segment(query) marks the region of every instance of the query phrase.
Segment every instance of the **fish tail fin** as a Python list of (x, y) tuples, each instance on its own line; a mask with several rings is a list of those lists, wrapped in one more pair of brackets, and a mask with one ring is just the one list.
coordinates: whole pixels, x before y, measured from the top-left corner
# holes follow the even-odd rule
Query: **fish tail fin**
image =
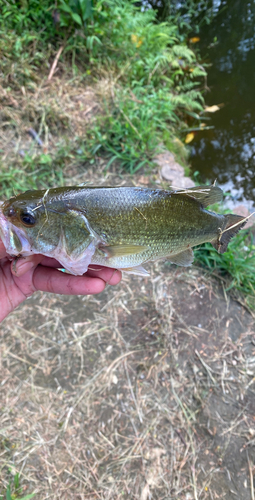
[(229, 243), (232, 237), (234, 237), (239, 231), (239, 230), (243, 228), (247, 221), (247, 218), (238, 215), (231, 214), (227, 214), (225, 217), (225, 224), (223, 230), (221, 228), (216, 239), (210, 242), (219, 253), (224, 253), (227, 249)]

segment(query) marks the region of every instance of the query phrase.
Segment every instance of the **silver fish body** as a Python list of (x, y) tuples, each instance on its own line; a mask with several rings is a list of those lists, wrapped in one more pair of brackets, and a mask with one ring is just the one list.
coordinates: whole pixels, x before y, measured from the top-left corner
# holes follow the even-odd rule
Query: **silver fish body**
[(3, 203), (0, 209), (0, 235), (10, 255), (27, 255), (38, 253), (56, 258), (64, 268), (73, 274), (81, 275), (86, 271), (89, 265), (94, 264), (111, 267), (138, 274), (147, 274), (141, 265), (163, 257), (179, 265), (190, 265), (193, 260), (192, 247), (210, 241), (220, 252), (224, 252), (230, 239), (246, 222), (245, 218), (234, 215), (222, 215), (206, 210), (207, 206), (222, 199), (222, 191), (217, 186), (202, 186), (187, 190), (171, 191), (133, 187), (102, 188), (92, 187), (72, 187), (51, 189), (44, 191), (28, 191)]

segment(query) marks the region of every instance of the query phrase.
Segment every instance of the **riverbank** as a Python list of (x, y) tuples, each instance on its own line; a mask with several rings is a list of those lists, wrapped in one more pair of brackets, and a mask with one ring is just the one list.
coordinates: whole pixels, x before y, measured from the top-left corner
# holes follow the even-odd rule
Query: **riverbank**
[[(228, 274), (217, 273), (217, 266), (181, 268), (162, 261), (150, 265), (150, 278), (125, 276), (117, 288), (108, 287), (100, 296), (76, 297), (36, 293), (1, 324), (0, 499), (33, 495), (35, 499), (78, 500), (151, 500), (209, 500), (238, 498), (249, 500), (253, 494), (254, 434), (254, 313), (245, 296), (234, 287), (228, 291), (231, 282)], [(130, 14), (130, 10), (110, 16), (108, 10), (98, 11), (85, 36), (70, 12), (66, 12), (69, 24), (60, 27), (57, 13), (45, 9), (43, 29), (36, 24), (41, 14), (39, 1), (33, 17), (18, 9), (1, 24), (0, 44), (3, 55), (0, 61), (1, 104), (0, 141), (0, 199), (28, 189), (83, 183), (98, 185), (131, 185), (167, 188), (170, 182), (187, 187), (188, 160), (184, 142), (191, 118), (200, 124), (203, 114), (202, 92), (204, 69), (200, 67), (190, 41), (179, 39), (175, 26), (165, 27), (165, 31), (153, 25), (152, 13), (143, 21)], [(246, 259), (248, 244), (238, 242), (227, 260), (228, 268)]]
[[(92, 163), (101, 157), (107, 158), (107, 167), (117, 160), (120, 168), (132, 173), (146, 166), (152, 166), (154, 157), (158, 152), (158, 145), (163, 144), (165, 148), (177, 154), (179, 163), (187, 165), (187, 152), (183, 144), (191, 118), (199, 127), (203, 120), (203, 90), (206, 74), (192, 45), (172, 18), (163, 23), (157, 22), (156, 13), (152, 9), (142, 12), (131, 2), (123, 0), (114, 3), (110, 1), (95, 4), (93, 13), (77, 13), (74, 6), (58, 7), (57, 12), (53, 11), (51, 1), (19, 10), (12, 4), (4, 6), (4, 22), (0, 20), (1, 49), (3, 54), (0, 64), (0, 76), (4, 140), (9, 150), (1, 143), (5, 161), (11, 153), (15, 153), (12, 164), (5, 171), (5, 162), (1, 162), (0, 196), (5, 196), (9, 178), (15, 177), (15, 168), (24, 172), (21, 188), (33, 185), (33, 164), (37, 163), (39, 170), (36, 177), (37, 186), (42, 187), (63, 181), (62, 163), (72, 160), (79, 164)], [(22, 143), (22, 135), (33, 127), (44, 147), (34, 150)], [(78, 16), (86, 15), (86, 23)], [(44, 17), (44, 30), (40, 29)], [(41, 30), (40, 40), (36, 34)]]
[[(7, 91), (3, 89), (1, 116), (0, 148), (2, 152), (0, 175), (1, 198), (10, 197), (15, 192), (20, 192), (29, 189), (46, 188), (85, 182), (95, 184), (99, 170), (103, 178), (108, 172), (125, 174), (126, 169), (117, 157), (109, 158), (108, 153), (96, 149), (89, 159), (86, 152), (88, 138), (95, 146), (96, 136), (93, 128), (104, 112), (103, 96), (109, 95), (112, 82), (106, 79), (98, 80), (94, 87), (88, 86), (79, 77), (71, 78), (65, 73), (60, 77), (55, 76), (50, 81), (42, 75), (41, 86), (33, 90), (27, 88)], [(243, 293), (247, 306), (254, 308), (254, 268), (255, 264), (254, 245), (249, 236), (242, 232), (233, 240), (227, 253), (220, 257), (210, 244), (196, 251), (196, 257), (206, 269), (226, 280), (226, 287), (238, 288), (238, 293)], [(150, 186), (161, 184), (166, 190), (171, 186), (180, 188), (194, 186), (194, 181), (187, 176), (187, 153), (183, 143), (176, 136), (171, 143), (174, 153), (169, 151), (163, 143), (158, 143), (151, 161), (147, 160), (140, 166), (138, 179), (143, 177)], [(95, 177), (88, 178), (88, 170), (93, 164)], [(132, 185), (135, 181), (134, 173), (129, 176)], [(216, 211), (225, 208), (222, 204)], [(104, 135), (104, 127), (99, 134)]]

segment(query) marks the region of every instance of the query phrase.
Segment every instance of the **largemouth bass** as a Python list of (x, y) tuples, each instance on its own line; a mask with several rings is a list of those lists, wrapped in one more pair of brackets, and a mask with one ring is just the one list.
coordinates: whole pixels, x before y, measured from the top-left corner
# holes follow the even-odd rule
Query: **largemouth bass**
[(205, 209), (208, 205), (221, 201), (222, 193), (221, 188), (214, 186), (202, 186), (186, 190), (171, 191), (136, 187), (69, 187), (30, 191), (11, 198), (0, 205), (0, 235), (9, 255), (14, 256), (41, 254), (57, 259), (66, 270), (75, 275), (81, 275), (86, 272), (89, 265), (94, 264), (115, 268), (131, 273), (142, 275), (148, 274), (142, 266), (146, 262), (155, 260), (163, 257), (178, 265), (189, 266), (194, 261), (192, 247), (209, 241), (221, 253), (225, 252), (229, 241), (246, 223), (246, 218), (236, 215), (222, 215)]

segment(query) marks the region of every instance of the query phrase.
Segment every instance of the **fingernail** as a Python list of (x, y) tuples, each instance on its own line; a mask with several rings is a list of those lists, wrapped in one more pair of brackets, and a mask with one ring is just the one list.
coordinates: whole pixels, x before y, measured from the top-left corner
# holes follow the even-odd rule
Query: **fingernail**
[(17, 276), (22, 276), (34, 267), (35, 267), (35, 263), (34, 260), (30, 260), (31, 258), (27, 257), (29, 258), (19, 258), (14, 260), (12, 264), (12, 272)]

